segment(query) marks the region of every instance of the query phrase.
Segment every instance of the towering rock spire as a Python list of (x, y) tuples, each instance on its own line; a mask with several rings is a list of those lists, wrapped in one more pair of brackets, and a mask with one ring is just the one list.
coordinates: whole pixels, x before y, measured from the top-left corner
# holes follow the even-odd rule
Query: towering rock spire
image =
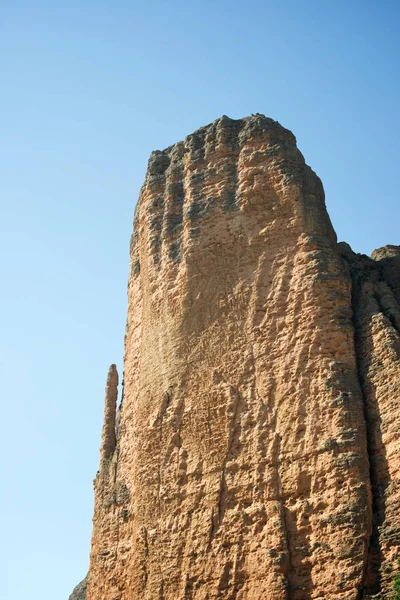
[(116, 447), (116, 412), (118, 392), (118, 372), (115, 364), (112, 364), (109, 369), (106, 383), (105, 394), (104, 419), (102, 433), (102, 440), (100, 452), (100, 464), (111, 457)]
[(356, 600), (370, 598), (380, 590), (382, 600), (389, 600), (400, 547), (398, 516), (400, 481), (398, 455), (400, 408), (400, 351), (397, 249), (385, 252), (386, 259), (360, 261), (349, 251), (342, 256), (326, 210), (322, 182), (306, 164), (292, 133), (262, 114), (235, 121), (224, 116), (167, 149), (152, 153), (138, 204), (132, 239), (124, 365), (125, 387), (118, 441), (114, 433), (118, 376), (113, 364), (107, 382), (100, 472), (96, 478), (92, 544), (87, 600), (311, 600)]

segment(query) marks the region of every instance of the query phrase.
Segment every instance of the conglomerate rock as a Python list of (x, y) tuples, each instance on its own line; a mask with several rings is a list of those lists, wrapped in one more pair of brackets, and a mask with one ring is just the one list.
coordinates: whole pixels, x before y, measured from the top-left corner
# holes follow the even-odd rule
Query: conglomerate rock
[(152, 153), (135, 215), (128, 294), (129, 301), (124, 364), (124, 392), (115, 442), (115, 398), (106, 406), (100, 469), (95, 481), (95, 508), (87, 600), (213, 600), (218, 598), (252, 600), (358, 600), (382, 591), (381, 599), (389, 598), (400, 548), (398, 443), (399, 439), (399, 247), (377, 252), (374, 260), (354, 255), (347, 246), (338, 244), (325, 208), (323, 186), (297, 148), (293, 134), (262, 114), (236, 121), (223, 117), (163, 151)]
[(353, 284), (353, 305), (356, 334), (355, 338), (359, 376), (364, 398), (373, 503), (373, 526), (364, 585), (367, 592), (376, 593), (382, 592), (382, 598), (392, 598), (394, 567), (400, 552), (400, 413), (400, 247), (388, 246), (374, 251), (371, 258), (355, 254), (344, 245), (340, 245), (345, 259), (348, 263)]
[(105, 396), (104, 418), (103, 423), (101, 450), (100, 462), (100, 466), (111, 457), (115, 450), (116, 444), (116, 412), (118, 393), (118, 372), (115, 364), (112, 364), (109, 369), (106, 385)]

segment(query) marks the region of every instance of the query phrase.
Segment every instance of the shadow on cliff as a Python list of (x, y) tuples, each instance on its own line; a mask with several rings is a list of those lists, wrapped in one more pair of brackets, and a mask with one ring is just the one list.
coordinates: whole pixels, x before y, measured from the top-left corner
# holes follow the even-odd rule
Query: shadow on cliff
[(363, 255), (357, 255), (345, 248), (342, 252), (342, 256), (348, 265), (352, 283), (352, 301), (356, 356), (359, 381), (362, 393), (367, 434), (367, 446), (370, 468), (370, 479), (372, 498), (372, 527), (362, 587), (358, 598), (367, 600), (381, 593), (383, 581), (385, 557), (383, 548), (384, 530), (386, 525), (387, 501), (387, 494), (391, 481), (386, 449), (383, 439), (384, 425), (376, 386), (372, 380), (374, 371), (381, 368), (379, 353), (375, 347), (372, 330), (372, 323), (375, 316), (383, 314), (387, 319), (387, 326), (392, 326), (399, 333), (398, 329), (382, 304), (379, 292), (379, 285), (383, 280), (381, 270), (375, 261)]
[[(286, 574), (287, 588), (287, 600), (310, 600), (313, 587), (311, 568), (309, 557), (311, 553), (310, 539), (311, 529), (308, 513), (300, 515), (298, 510), (290, 510), (286, 504), (285, 498), (282, 494), (282, 488), (281, 477), (278, 463), (278, 459), (276, 465), (278, 489), (278, 496), (280, 500), (282, 513), (282, 518), (286, 541), (287, 557), (287, 570)], [(309, 497), (311, 486), (311, 477), (303, 475), (302, 481), (303, 497), (305, 499)], [(278, 434), (277, 439), (277, 459), (280, 455), (281, 451), (281, 438)]]
[(376, 392), (376, 387), (368, 376), (369, 371), (377, 366), (378, 359), (375, 350), (371, 332), (371, 322), (374, 316), (384, 312), (378, 301), (377, 307), (370, 313), (367, 329), (361, 318), (357, 324), (360, 307), (360, 297), (363, 293), (359, 287), (354, 308), (356, 319), (356, 346), (358, 374), (364, 402), (364, 412), (367, 430), (367, 446), (370, 468), (370, 478), (372, 498), (372, 529), (361, 597), (366, 599), (381, 592), (382, 584), (382, 566), (385, 559), (382, 548), (382, 529), (385, 524), (387, 507), (386, 492), (391, 482), (386, 450), (383, 438), (383, 429), (380, 404)]
[(288, 588), (288, 600), (307, 600), (311, 597), (311, 593), (313, 589), (311, 566), (308, 558), (311, 551), (309, 540), (309, 528), (305, 527), (298, 528), (296, 512), (284, 507), (284, 516), (287, 533), (287, 540), (289, 559)]
[(382, 550), (381, 535), (381, 529), (385, 522), (386, 516), (386, 491), (391, 481), (385, 447), (383, 442), (382, 427), (379, 403), (374, 389), (371, 385), (368, 390), (368, 394), (364, 391), (365, 383), (361, 374), (360, 379), (364, 397), (365, 415), (367, 426), (367, 443), (370, 466), (370, 477), (372, 497), (372, 529), (366, 569), (363, 584), (364, 591), (361, 597), (366, 599), (373, 595), (380, 593), (382, 581), (381, 567), (385, 557)]

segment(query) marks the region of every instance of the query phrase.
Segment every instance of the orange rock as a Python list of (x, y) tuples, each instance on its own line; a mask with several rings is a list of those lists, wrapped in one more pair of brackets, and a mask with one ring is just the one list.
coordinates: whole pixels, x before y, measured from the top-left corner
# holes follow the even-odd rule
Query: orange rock
[(348, 262), (353, 282), (353, 301), (356, 330), (356, 345), (359, 375), (364, 398), (368, 437), (368, 445), (373, 503), (373, 529), (364, 584), (367, 593), (380, 594), (381, 598), (393, 598), (393, 578), (398, 568), (397, 559), (400, 555), (400, 404), (400, 308), (398, 301), (400, 290), (400, 247), (389, 246), (375, 251), (372, 256), (375, 260), (345, 250), (344, 257)]
[[(95, 508), (87, 600), (213, 600), (219, 598), (249, 600), (355, 600), (381, 586), (389, 599), (389, 583), (399, 548), (398, 516), (399, 364), (398, 300), (385, 280), (358, 282), (358, 258), (347, 248), (339, 248), (326, 210), (322, 182), (304, 162), (293, 135), (273, 120), (259, 115), (236, 121), (223, 117), (162, 152), (153, 152), (137, 208), (131, 247), (131, 266), (124, 368), (124, 394), (116, 443), (111, 452), (114, 415), (106, 408), (100, 469), (95, 482)], [(374, 273), (381, 273), (376, 262), (366, 259)]]

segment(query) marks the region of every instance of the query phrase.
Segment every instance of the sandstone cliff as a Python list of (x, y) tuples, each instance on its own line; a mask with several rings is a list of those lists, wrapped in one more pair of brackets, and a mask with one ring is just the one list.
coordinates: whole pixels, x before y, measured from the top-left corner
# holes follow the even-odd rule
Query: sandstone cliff
[(382, 599), (390, 598), (400, 548), (399, 509), (400, 269), (400, 247), (385, 247), (371, 258), (355, 255), (347, 245), (339, 245), (326, 211), (322, 183), (304, 161), (293, 135), (273, 120), (257, 115), (236, 121), (223, 117), (163, 151), (152, 153), (135, 215), (128, 294), (129, 302), (125, 346), (123, 398), (116, 437), (116, 369), (111, 370), (107, 387), (100, 469), (95, 482), (95, 507), (87, 600), (271, 599), (276, 600), (355, 600), (379, 593)]

